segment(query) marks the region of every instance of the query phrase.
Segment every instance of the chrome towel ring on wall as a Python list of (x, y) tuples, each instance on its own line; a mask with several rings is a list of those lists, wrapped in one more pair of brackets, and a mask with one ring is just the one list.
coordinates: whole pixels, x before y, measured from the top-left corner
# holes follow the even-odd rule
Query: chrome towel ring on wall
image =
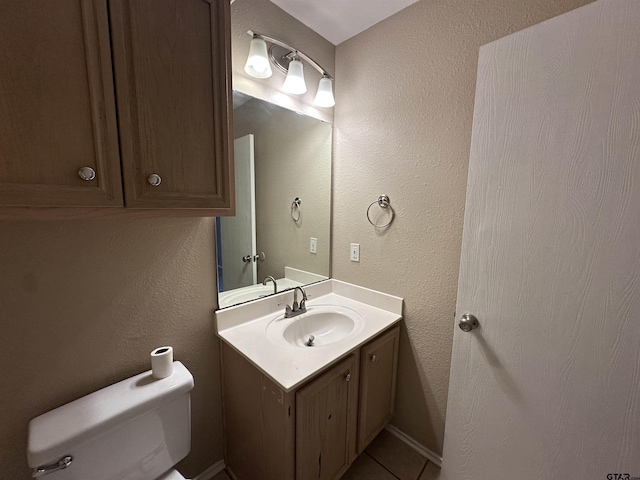
[(292, 203), (291, 206), (291, 214), (292, 218), (296, 223), (300, 221), (301, 215), (301, 199), (297, 196)]
[[(373, 202), (369, 205), (366, 212), (367, 218), (370, 224), (377, 228), (385, 228), (389, 226), (393, 221), (395, 216), (395, 212), (390, 203), (390, 199), (386, 194), (382, 194)], [(373, 222), (370, 216), (370, 211), (373, 205), (378, 204), (380, 208), (385, 209), (389, 208), (390, 213), (390, 217), (389, 221), (385, 224), (379, 225)]]

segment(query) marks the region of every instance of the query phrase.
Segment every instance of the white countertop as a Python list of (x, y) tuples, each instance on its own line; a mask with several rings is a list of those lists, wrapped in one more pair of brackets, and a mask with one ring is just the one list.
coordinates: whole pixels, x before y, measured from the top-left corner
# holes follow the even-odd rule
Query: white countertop
[(268, 325), (283, 313), (284, 308), (277, 303), (292, 304), (293, 292), (285, 292), (248, 303), (216, 311), (217, 335), (286, 391), (291, 391), (304, 383), (314, 375), (361, 346), (380, 333), (399, 321), (402, 316), (402, 298), (386, 294), (333, 279), (306, 286), (305, 291), (308, 296), (307, 307), (310, 311), (313, 306), (332, 305), (348, 308), (357, 312), (364, 318), (363, 328), (357, 329), (350, 335), (343, 339), (330, 344), (309, 348), (276, 343), (267, 338), (266, 331)]

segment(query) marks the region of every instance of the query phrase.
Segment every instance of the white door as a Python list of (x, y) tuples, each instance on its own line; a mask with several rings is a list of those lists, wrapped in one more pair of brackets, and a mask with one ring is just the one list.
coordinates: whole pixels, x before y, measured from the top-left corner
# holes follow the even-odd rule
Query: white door
[(476, 315), (481, 326), (467, 334), (455, 326), (442, 472), (445, 480), (584, 480), (601, 480), (640, 477), (640, 0), (601, 0), (483, 47), (480, 52), (456, 317), (456, 325), (464, 312)]
[[(232, 217), (220, 217), (220, 228), (222, 268), (222, 287), (224, 291), (256, 284), (257, 280), (257, 264), (254, 260), (256, 253), (256, 224), (255, 191), (254, 140), (254, 135), (250, 134), (239, 138), (234, 141), (236, 199), (236, 215)], [(243, 261), (247, 256), (250, 261)]]

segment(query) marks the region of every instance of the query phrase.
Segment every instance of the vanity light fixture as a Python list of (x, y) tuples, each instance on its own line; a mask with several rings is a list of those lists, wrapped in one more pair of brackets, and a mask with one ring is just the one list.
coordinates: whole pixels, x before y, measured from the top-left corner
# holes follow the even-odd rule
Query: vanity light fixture
[(303, 64), (294, 55), (288, 66), (288, 71), (283, 86), (283, 90), (288, 93), (295, 94), (303, 94), (307, 92), (307, 89), (304, 77), (303, 68)]
[[(252, 36), (249, 54), (244, 70), (247, 74), (256, 78), (269, 78), (272, 74), (270, 62), (287, 75), (282, 89), (287, 93), (299, 95), (307, 92), (303, 69), (302, 59), (322, 74), (314, 101), (316, 106), (328, 108), (335, 105), (332, 83), (333, 79), (330, 74), (309, 56), (280, 40), (275, 38), (254, 32), (249, 29), (248, 34)], [(267, 41), (270, 45), (267, 50)]]
[(267, 55), (267, 47), (265, 41), (259, 38), (255, 37), (251, 41), (249, 55), (246, 63), (244, 69), (246, 73), (256, 78), (269, 78), (272, 74), (272, 72)]

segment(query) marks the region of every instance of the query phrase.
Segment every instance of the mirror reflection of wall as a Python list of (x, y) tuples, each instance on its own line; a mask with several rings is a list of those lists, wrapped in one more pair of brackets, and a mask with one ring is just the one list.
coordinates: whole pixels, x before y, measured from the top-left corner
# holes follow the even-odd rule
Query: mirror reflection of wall
[[(296, 285), (307, 284), (329, 277), (330, 257), (331, 159), (332, 126), (327, 123), (239, 93), (234, 92), (234, 130), (236, 158), (237, 217), (221, 218), (217, 223), (219, 304), (222, 308), (275, 292), (271, 280), (263, 287), (263, 280), (270, 276), (276, 279), (278, 292)], [(316, 254), (311, 252), (311, 238), (316, 239)], [(291, 205), (297, 197), (301, 200), (299, 209)]]

